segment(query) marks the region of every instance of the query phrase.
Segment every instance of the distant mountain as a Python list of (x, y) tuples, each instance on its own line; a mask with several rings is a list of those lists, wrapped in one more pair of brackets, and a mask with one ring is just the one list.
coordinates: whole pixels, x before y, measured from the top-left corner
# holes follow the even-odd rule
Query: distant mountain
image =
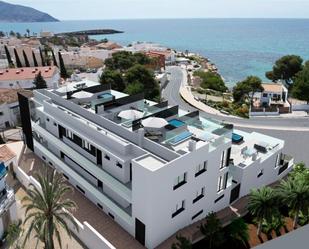
[[(56, 22), (60, 20), (58, 20), (46, 13), (37, 10), (33, 8), (20, 5), (16, 5), (0, 1), (0, 22)], [(44, 4), (44, 1), (42, 1), (42, 4)]]

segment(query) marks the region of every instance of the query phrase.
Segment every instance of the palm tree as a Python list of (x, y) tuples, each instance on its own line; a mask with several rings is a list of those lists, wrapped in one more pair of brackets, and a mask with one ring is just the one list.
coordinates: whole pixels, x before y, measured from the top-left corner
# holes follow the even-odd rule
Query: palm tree
[(249, 239), (249, 232), (248, 225), (242, 218), (238, 218), (234, 220), (231, 223), (227, 228), (227, 234), (231, 237), (232, 241), (236, 241), (235, 242), (239, 241), (241, 242), (247, 247)]
[(286, 180), (282, 180), (279, 186), (278, 187), (278, 193), (283, 203), (286, 203), (294, 217), (294, 220), (293, 225), (294, 229), (297, 228), (298, 220), (299, 216), (301, 212), (306, 213), (308, 212), (309, 202), (309, 185), (306, 181), (305, 178), (301, 178), (301, 177), (295, 179), (291, 177), (290, 177)]
[(192, 249), (192, 244), (190, 240), (189, 240), (185, 237), (181, 235), (176, 234), (178, 235), (176, 235), (177, 242), (172, 244), (171, 249)]
[(276, 206), (277, 202), (277, 196), (275, 192), (272, 188), (268, 187), (262, 187), (261, 189), (257, 189), (251, 190), (248, 206), (248, 209), (251, 214), (252, 215), (257, 218), (258, 224), (257, 235), (260, 236), (262, 227), (263, 220), (270, 221), (271, 221), (272, 218), (274, 214), (278, 210)]
[(25, 217), (24, 224), (30, 222), (29, 228), (26, 232), (24, 243), (25, 244), (33, 232), (35, 237), (38, 241), (42, 241), (45, 249), (54, 249), (54, 235), (61, 249), (62, 247), (60, 228), (62, 228), (71, 238), (72, 234), (68, 225), (70, 222), (78, 232), (78, 226), (74, 218), (70, 212), (76, 208), (76, 204), (72, 201), (64, 197), (72, 188), (64, 184), (64, 180), (62, 176), (54, 171), (48, 174), (47, 172), (43, 176), (37, 173), (36, 177), (41, 187), (41, 189), (31, 184), (27, 192), (29, 194), (22, 199), (23, 207), (25, 210)]
[(207, 247), (210, 249), (219, 246), (224, 243), (224, 234), (220, 220), (219, 220), (214, 212), (210, 212), (206, 217), (206, 222), (200, 226), (200, 230), (203, 235), (204, 235), (206, 240), (209, 242), (209, 246)]

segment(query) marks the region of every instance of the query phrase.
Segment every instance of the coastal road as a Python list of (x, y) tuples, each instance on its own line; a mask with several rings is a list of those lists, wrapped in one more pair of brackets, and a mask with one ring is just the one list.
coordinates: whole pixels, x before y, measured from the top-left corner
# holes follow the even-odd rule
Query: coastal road
[[(307, 117), (288, 118), (272, 117), (260, 117), (247, 119), (243, 119), (232, 117), (221, 116), (204, 112), (201, 114), (207, 118), (211, 118), (233, 124), (235, 127), (249, 132), (254, 131), (260, 132), (266, 134), (285, 140), (286, 144), (285, 152), (294, 156), (296, 161), (304, 161), (308, 166), (309, 164), (309, 124), (309, 118)], [(170, 105), (179, 105), (179, 108), (190, 111), (198, 110), (184, 101), (179, 94), (179, 90), (182, 84), (184, 84), (184, 75), (182, 71), (179, 67), (174, 66), (166, 68), (170, 75), (170, 79), (169, 83), (162, 91), (162, 97), (167, 100), (168, 100)]]

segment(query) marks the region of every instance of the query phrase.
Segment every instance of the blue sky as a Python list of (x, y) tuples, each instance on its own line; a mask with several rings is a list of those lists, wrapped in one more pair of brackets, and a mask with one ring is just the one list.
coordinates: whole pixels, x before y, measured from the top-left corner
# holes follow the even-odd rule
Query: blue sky
[(30, 6), (46, 12), (61, 20), (90, 19), (120, 19), (143, 18), (211, 18), (221, 18), (230, 17), (234, 18), (238, 17), (243, 18), (309, 18), (309, 0), (3, 0), (12, 3)]

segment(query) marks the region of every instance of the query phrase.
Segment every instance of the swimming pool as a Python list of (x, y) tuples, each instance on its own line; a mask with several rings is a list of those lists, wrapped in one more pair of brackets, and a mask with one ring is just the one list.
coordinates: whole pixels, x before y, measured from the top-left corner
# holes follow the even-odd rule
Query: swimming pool
[(177, 128), (185, 125), (185, 123), (177, 119), (173, 119), (167, 122), (169, 123), (169, 124)]
[(100, 98), (106, 99), (107, 98), (111, 98), (114, 96), (112, 94), (108, 93), (103, 93), (99, 95), (98, 94), (98, 98), (99, 98), (102, 99)]

